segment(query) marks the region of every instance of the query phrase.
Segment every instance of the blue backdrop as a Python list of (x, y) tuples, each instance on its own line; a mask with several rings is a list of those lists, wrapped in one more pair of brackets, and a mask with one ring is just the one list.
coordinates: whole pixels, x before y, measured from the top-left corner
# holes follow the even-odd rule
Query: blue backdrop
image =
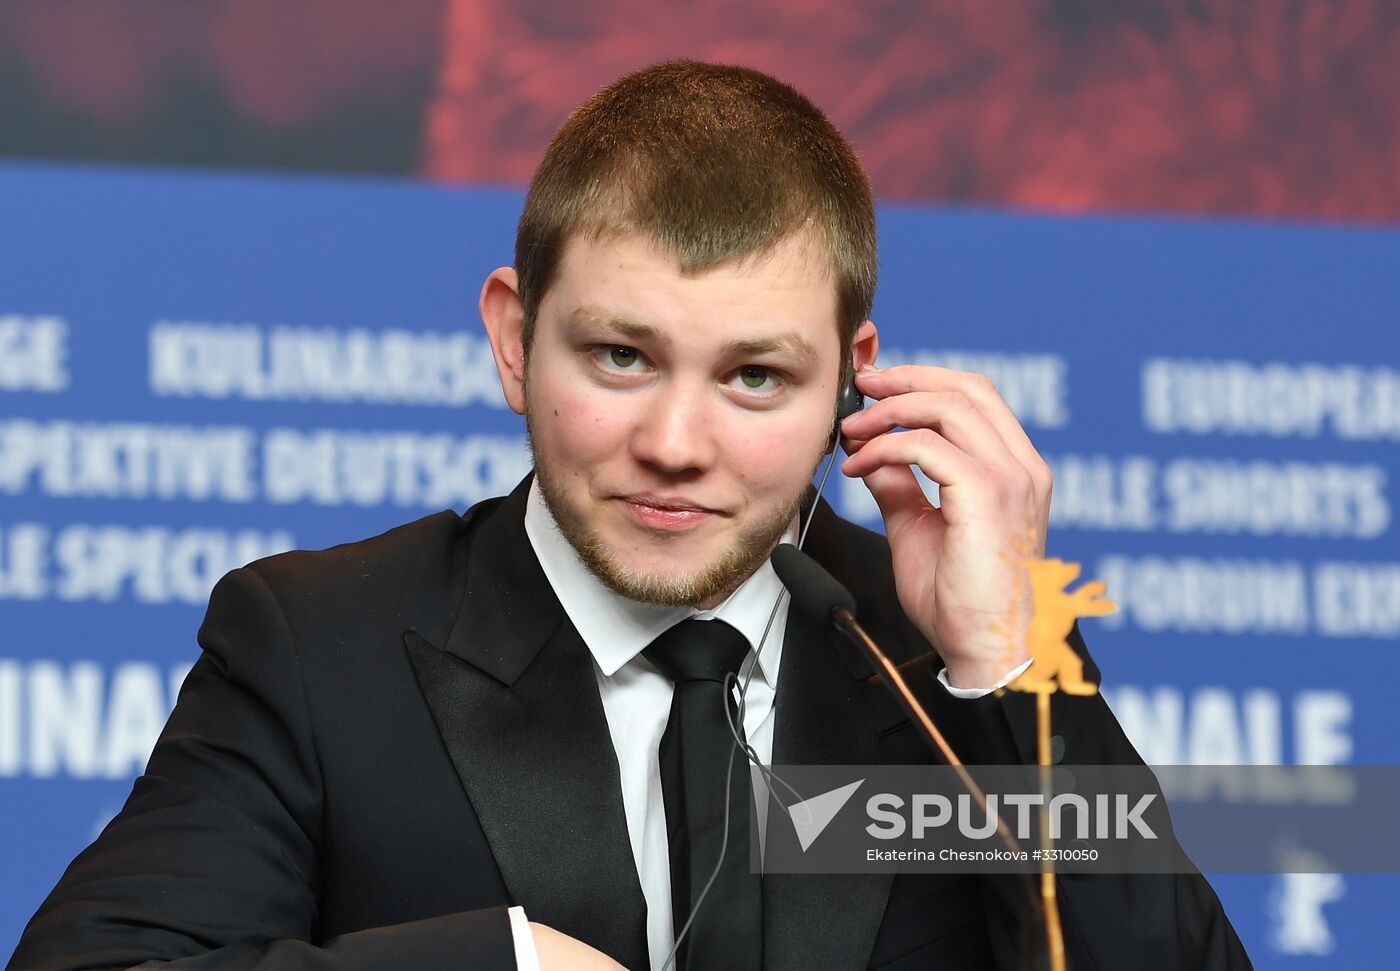
[[(483, 276), (509, 259), (522, 193), (342, 179), (185, 174), (0, 164), (0, 906), (0, 955), (8, 955), (24, 923), (68, 862), (120, 807), (197, 651), (194, 636), (209, 588), (223, 571), (281, 548), (328, 546), (508, 490), (528, 468), (521, 422), (504, 407), (474, 307)], [(1056, 218), (937, 208), (882, 208), (881, 363), (916, 359), (989, 373), (1057, 472), (1049, 554), (1083, 561), (1086, 575), (1105, 577), (1122, 613), (1086, 627), (1115, 709), (1149, 762), (1395, 762), (1393, 685), (1400, 681), (1400, 553), (1392, 520), (1400, 450), (1400, 231), (1174, 219)], [(1219, 875), (1213, 880), (1259, 968), (1391, 965), (1396, 876)], [(844, 515), (878, 526), (878, 514), (860, 483), (833, 483), (828, 495)]]

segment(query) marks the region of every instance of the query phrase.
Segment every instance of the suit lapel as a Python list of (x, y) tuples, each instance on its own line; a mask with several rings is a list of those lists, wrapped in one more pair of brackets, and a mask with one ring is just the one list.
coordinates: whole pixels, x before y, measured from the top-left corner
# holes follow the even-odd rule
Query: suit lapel
[[(795, 613), (789, 613), (777, 698), (773, 763), (780, 768), (786, 764), (866, 764), (879, 761), (878, 728), (862, 698), (870, 691), (865, 683), (853, 679), (840, 660), (833, 638)], [(816, 967), (864, 968), (870, 953), (889, 892), (889, 874), (764, 874), (765, 968), (771, 971), (793, 971)], [(769, 829), (786, 824), (776, 806), (769, 810)]]
[[(647, 967), (646, 908), (630, 847), (616, 760), (589, 653), (548, 585), (522, 527), (528, 479), (498, 506), (479, 505), (469, 515), (470, 546), (462, 603), (444, 645), (435, 645), (414, 630), (404, 634), (406, 649), (451, 760), (482, 826), (512, 900), (525, 907), (529, 916), (590, 943), (631, 969)], [(885, 764), (926, 760), (927, 754), (913, 731), (894, 731), (904, 718), (858, 650), (837, 635), (790, 613), (777, 692), (774, 764)], [(889, 894), (891, 874), (766, 874), (763, 879), (765, 969), (772, 971), (804, 971), (813, 967), (861, 967), (868, 960)], [(823, 503), (806, 548), (853, 591), (879, 640), (878, 605), (862, 591), (891, 588), (888, 564), (859, 563), (843, 549), (839, 521)]]
[[(922, 756), (917, 743), (910, 747), (912, 732), (892, 730), (906, 720), (858, 650), (841, 637), (789, 611), (776, 703), (773, 764), (880, 764), (910, 761)], [(764, 874), (765, 968), (769, 971), (793, 971), (816, 967), (865, 967), (889, 897), (892, 874)], [(821, 511), (806, 548), (820, 550), (834, 516)], [(770, 827), (783, 824), (773, 818), (778, 809), (770, 809)]]
[(618, 767), (587, 648), (553, 595), (523, 530), (526, 482), (473, 529), (464, 598), (443, 649), (411, 630), (405, 634), (405, 646), (449, 755), (474, 808), (512, 900), (524, 906), (529, 917), (590, 943), (632, 969), (647, 966), (645, 905), (634, 865), (622, 802)]

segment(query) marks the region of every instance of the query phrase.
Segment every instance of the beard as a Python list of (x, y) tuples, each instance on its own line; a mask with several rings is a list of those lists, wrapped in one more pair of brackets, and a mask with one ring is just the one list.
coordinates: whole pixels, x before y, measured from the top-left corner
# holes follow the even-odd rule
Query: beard
[[(585, 510), (571, 500), (558, 483), (548, 462), (536, 445), (527, 410), (526, 421), (528, 439), (540, 492), (558, 527), (589, 571), (614, 592), (631, 600), (666, 606), (687, 606), (704, 608), (718, 604), (761, 567), (813, 492), (809, 475), (805, 484), (758, 521), (747, 526), (738, 541), (686, 573), (672, 570), (650, 573), (624, 566), (598, 531), (588, 525)], [(672, 542), (685, 543), (685, 537), (676, 537)]]

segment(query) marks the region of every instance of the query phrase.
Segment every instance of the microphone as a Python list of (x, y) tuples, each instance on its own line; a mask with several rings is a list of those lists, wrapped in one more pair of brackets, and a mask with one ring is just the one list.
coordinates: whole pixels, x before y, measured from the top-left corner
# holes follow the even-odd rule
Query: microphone
[(771, 557), (774, 570), (789, 592), (793, 603), (803, 615), (821, 624), (835, 623), (833, 612), (840, 609), (854, 615), (856, 603), (852, 594), (812, 558), (790, 542), (776, 545)]
[[(886, 686), (958, 776), (960, 781), (986, 818), (990, 817), (986, 795), (967, 770), (907, 684), (899, 671), (855, 617), (856, 602), (851, 592), (810, 556), (792, 544), (783, 543), (776, 546), (770, 558), (775, 571), (791, 596), (792, 603), (802, 615), (821, 625), (833, 625), (858, 645), (881, 673)], [(1050, 944), (1048, 954), (1060, 956), (1058, 963), (1051, 961), (1052, 967), (1063, 969), (1063, 945), (1057, 929), (1052, 934), (1050, 914), (1054, 913), (1053, 926), (1058, 929), (1058, 912), (1055, 908), (1053, 880), (1042, 879), (1040, 896), (1036, 894), (1028, 873), (1021, 872), (1020, 877), (1027, 904), (1036, 924), (1045, 928)], [(1021, 856), (1020, 845), (998, 813), (996, 831), (1001, 842), (1017, 857)], [(1038, 969), (1044, 965), (1028, 939), (1025, 943), (1027, 964)]]
[[(793, 605), (805, 616), (816, 623), (835, 626), (860, 647), (880, 672), (886, 686), (948, 764), (953, 767), (963, 785), (973, 797), (982, 812), (987, 813), (986, 797), (912, 691), (897, 668), (855, 617), (856, 602), (851, 592), (810, 556), (790, 543), (781, 543), (774, 549), (771, 559), (775, 571), (791, 595)], [(1019, 845), (1002, 819), (998, 818), (997, 830), (1006, 846), (1014, 851), (1019, 851)]]

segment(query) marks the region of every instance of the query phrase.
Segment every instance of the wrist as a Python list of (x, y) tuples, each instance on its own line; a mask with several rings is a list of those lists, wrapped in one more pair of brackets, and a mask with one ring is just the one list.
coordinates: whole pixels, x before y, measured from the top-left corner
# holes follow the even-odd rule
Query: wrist
[(972, 660), (952, 661), (945, 664), (946, 676), (949, 684), (957, 689), (980, 690), (991, 690), (1002, 685), (1006, 682), (1008, 672), (1014, 671), (1025, 663), (1028, 658), (1022, 657), (1003, 657), (989, 662)]

